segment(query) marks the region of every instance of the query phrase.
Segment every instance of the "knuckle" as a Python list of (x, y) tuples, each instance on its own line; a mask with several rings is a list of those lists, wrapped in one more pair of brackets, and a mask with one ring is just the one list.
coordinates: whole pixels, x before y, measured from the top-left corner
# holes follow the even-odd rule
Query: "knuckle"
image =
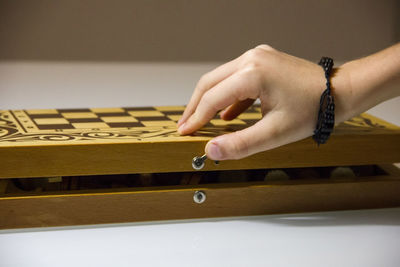
[(211, 91), (207, 91), (203, 96), (201, 100), (202, 103), (201, 104), (208, 110), (213, 112), (217, 110), (217, 108), (213, 102), (213, 97), (210, 92)]
[(244, 96), (244, 93), (242, 89), (240, 88), (242, 87), (237, 87), (239, 88), (234, 88), (232, 92), (232, 93), (234, 97), (237, 101), (241, 101), (247, 98), (247, 97)]
[(253, 78), (253, 77), (258, 75), (258, 74), (262, 69), (260, 65), (256, 64), (248, 63), (250, 64), (245, 64), (239, 73), (239, 75), (241, 75), (244, 77), (242, 78), (248, 79)]
[(269, 45), (265, 44), (260, 44), (262, 45), (259, 45), (255, 48), (257, 49), (261, 49), (267, 51), (275, 51), (275, 49)]
[(208, 71), (207, 73), (203, 74), (200, 79), (199, 82), (206, 83), (204, 82), (208, 81), (208, 78), (210, 74)]
[(250, 61), (254, 62), (258, 60), (261, 56), (263, 51), (259, 50), (261, 49), (254, 48), (249, 50), (245, 53), (245, 57), (246, 61)]
[(257, 71), (257, 70), (260, 66), (260, 62), (256, 61), (246, 61), (248, 62), (244, 62), (242, 66), (242, 72), (245, 73), (249, 73)]
[(242, 61), (241, 67), (244, 68), (248, 68), (253, 69), (259, 67), (264, 66), (270, 57), (270, 52), (266, 50), (259, 47), (256, 47), (256, 48), (249, 50), (246, 52)]
[(232, 154), (232, 158), (235, 159), (239, 159), (244, 157), (249, 154), (248, 153), (249, 149), (249, 145), (245, 138), (238, 132), (231, 133), (235, 136), (233, 140), (235, 140), (232, 145), (232, 150), (233, 148)]
[(244, 62), (245, 64), (252, 63), (258, 64), (265, 59), (266, 56), (273, 54), (273, 53), (270, 52), (274, 52), (278, 51), (276, 50), (270, 46), (265, 44), (263, 44), (249, 50), (244, 53)]
[(197, 84), (196, 88), (201, 92), (203, 92), (207, 90), (209, 83), (210, 78), (209, 80), (210, 73), (206, 73), (202, 75)]
[(253, 84), (257, 84), (259, 83), (262, 76), (262, 73), (264, 69), (265, 68), (257, 65), (246, 65), (248, 66), (244, 67), (240, 73), (241, 76), (242, 74), (243, 79), (244, 79), (252, 83)]
[(246, 81), (246, 87), (238, 87), (236, 92), (236, 97), (239, 101), (244, 100), (250, 98), (258, 98), (259, 94), (259, 90), (264, 83), (263, 69), (259, 66), (250, 65), (252, 66), (247, 66), (242, 69), (239, 74), (242, 81)]

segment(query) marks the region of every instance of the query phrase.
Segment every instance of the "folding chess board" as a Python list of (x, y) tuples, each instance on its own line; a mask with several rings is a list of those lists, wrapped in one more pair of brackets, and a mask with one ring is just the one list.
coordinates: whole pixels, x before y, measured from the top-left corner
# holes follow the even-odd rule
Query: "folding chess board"
[[(202, 155), (207, 141), (216, 136), (249, 127), (262, 117), (259, 106), (253, 106), (233, 120), (227, 121), (220, 119), (218, 115), (200, 130), (189, 136), (179, 136), (176, 125), (184, 110), (184, 106), (166, 106), (160, 107), (91, 108), (77, 109), (0, 110), (0, 157), (4, 160), (0, 161), (0, 177), (35, 177), (56, 175), (107, 174), (149, 172), (192, 171), (191, 161), (193, 157)], [(261, 153), (239, 161), (226, 161), (217, 166), (210, 163), (205, 165), (205, 170), (242, 169), (251, 169), (269, 167), (295, 167), (344, 164), (361, 164), (368, 163), (372, 160), (390, 162), (400, 153), (399, 134), (400, 128), (367, 114), (363, 114), (337, 126), (329, 143), (319, 147), (310, 139), (305, 140), (267, 152)], [(366, 160), (362, 155), (363, 152), (371, 154)], [(25, 166), (20, 169), (15, 166)]]
[(328, 143), (318, 146), (309, 138), (239, 160), (222, 161), (218, 165), (208, 159), (202, 171), (194, 170), (192, 166), (193, 157), (202, 155), (207, 141), (216, 136), (249, 127), (262, 117), (259, 106), (253, 106), (233, 121), (224, 121), (217, 116), (193, 135), (183, 136), (178, 135), (176, 125), (184, 110), (184, 106), (166, 107), (145, 107), (27, 110), (1, 110), (0, 116), (0, 229), (11, 228), (74, 225), (160, 220), (252, 215), (330, 210), (391, 207), (400, 206), (400, 170), (389, 163), (400, 162), (400, 128), (370, 115), (362, 114), (337, 126)]
[[(54, 141), (80, 141), (112, 139), (115, 141), (128, 139), (133, 140), (139, 140), (158, 137), (177, 137), (176, 128), (177, 122), (182, 115), (185, 106), (165, 106), (163, 107), (143, 107), (109, 108), (71, 109), (51, 109), (0, 111), (0, 143), (9, 142), (20, 142), (49, 140)], [(231, 131), (251, 125), (261, 118), (260, 107), (252, 107), (233, 121), (225, 121), (216, 117), (203, 127), (209, 130), (208, 134), (215, 135), (231, 130)], [(186, 137), (180, 137), (181, 140)], [(201, 133), (205, 134), (205, 130)]]
[[(123, 108), (103, 108), (81, 109), (59, 109), (39, 110), (15, 111), (14, 113), (26, 130), (48, 130), (61, 131), (81, 129), (123, 129), (137, 127), (174, 127), (181, 116), (184, 106), (166, 107)], [(215, 118), (206, 126), (239, 125), (246, 125), (260, 119), (259, 108), (254, 108), (239, 116), (239, 118), (231, 121), (226, 121)]]

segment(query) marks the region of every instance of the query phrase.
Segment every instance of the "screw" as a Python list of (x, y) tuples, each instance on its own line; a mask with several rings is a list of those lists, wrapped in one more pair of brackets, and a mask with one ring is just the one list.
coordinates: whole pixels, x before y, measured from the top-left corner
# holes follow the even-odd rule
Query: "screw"
[(195, 170), (199, 170), (203, 168), (205, 164), (205, 161), (207, 158), (206, 154), (202, 155), (204, 156), (199, 157), (197, 156), (193, 158), (192, 162), (192, 166)]
[(201, 191), (195, 191), (193, 198), (194, 202), (198, 204), (202, 204), (206, 200), (206, 196), (205, 192)]

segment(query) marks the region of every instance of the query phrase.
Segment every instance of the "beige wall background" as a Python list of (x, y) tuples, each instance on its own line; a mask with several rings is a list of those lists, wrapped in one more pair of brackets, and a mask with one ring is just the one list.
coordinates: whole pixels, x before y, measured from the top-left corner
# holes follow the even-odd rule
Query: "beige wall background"
[(223, 61), (236, 57), (242, 52), (259, 44), (266, 43), (286, 52), (315, 61), (323, 55), (333, 56), (339, 62), (371, 53), (399, 41), (400, 31), (400, 1), (392, 0), (341, 0), (331, 1), (311, 0), (307, 1), (273, 0), (266, 1), (248, 0), (233, 1), (225, 0), (207, 0), (197, 1), (171, 0), (167, 1), (157, 0), (130, 1), (118, 0), (110, 1), (102, 0), (0, 0), (0, 61), (16, 60), (67, 61)]

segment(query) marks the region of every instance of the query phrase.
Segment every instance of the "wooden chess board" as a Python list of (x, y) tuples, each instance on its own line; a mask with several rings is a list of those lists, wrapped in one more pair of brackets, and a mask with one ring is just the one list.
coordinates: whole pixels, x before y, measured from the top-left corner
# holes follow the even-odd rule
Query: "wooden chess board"
[[(350, 209), (394, 207), (400, 206), (400, 170), (389, 163), (400, 162), (400, 128), (370, 115), (362, 114), (337, 126), (327, 144), (319, 146), (310, 138), (239, 160), (223, 161), (217, 165), (208, 159), (202, 171), (195, 171), (191, 165), (193, 157), (202, 155), (207, 141), (216, 136), (248, 127), (261, 118), (260, 107), (253, 106), (235, 120), (223, 121), (217, 116), (192, 136), (180, 136), (177, 132), (176, 123), (184, 110), (183, 106), (171, 107), (154, 107), (24, 110), (0, 110), (0, 229), (34, 227), (133, 222), (140, 221), (258, 215), (265, 214)], [(202, 203), (197, 197), (203, 193)]]
[[(150, 139), (179, 137), (180, 140), (191, 139), (193, 137), (182, 137), (177, 135), (176, 128), (177, 122), (181, 116), (184, 110), (185, 106), (165, 106), (163, 107), (137, 107), (115, 108), (59, 109), (19, 110), (0, 111), (0, 144), (6, 142), (31, 142), (50, 141), (54, 142), (77, 141), (112, 140), (117, 142), (121, 140), (141, 141), (144, 139)], [(254, 106), (241, 115), (236, 119), (229, 121), (225, 121), (217, 117), (211, 120), (197, 136), (217, 135), (226, 131), (230, 131), (249, 126), (261, 118), (260, 108)]]
[[(185, 106), (166, 106), (161, 107), (88, 108), (84, 109), (1, 110), (0, 112), (0, 158), (0, 178), (25, 177), (38, 177), (58, 175), (84, 175), (184, 171), (192, 171), (191, 158), (204, 154), (204, 148), (207, 141), (216, 136), (249, 127), (261, 118), (260, 106), (253, 106), (233, 121), (224, 121), (217, 116), (201, 129), (191, 136), (179, 136), (176, 126)], [(400, 128), (367, 114), (363, 114), (336, 127), (330, 142), (319, 147), (309, 138), (296, 143), (252, 156), (238, 161), (225, 161), (217, 166), (208, 161), (204, 170), (251, 169), (270, 167), (298, 167), (359, 164), (400, 161)]]

